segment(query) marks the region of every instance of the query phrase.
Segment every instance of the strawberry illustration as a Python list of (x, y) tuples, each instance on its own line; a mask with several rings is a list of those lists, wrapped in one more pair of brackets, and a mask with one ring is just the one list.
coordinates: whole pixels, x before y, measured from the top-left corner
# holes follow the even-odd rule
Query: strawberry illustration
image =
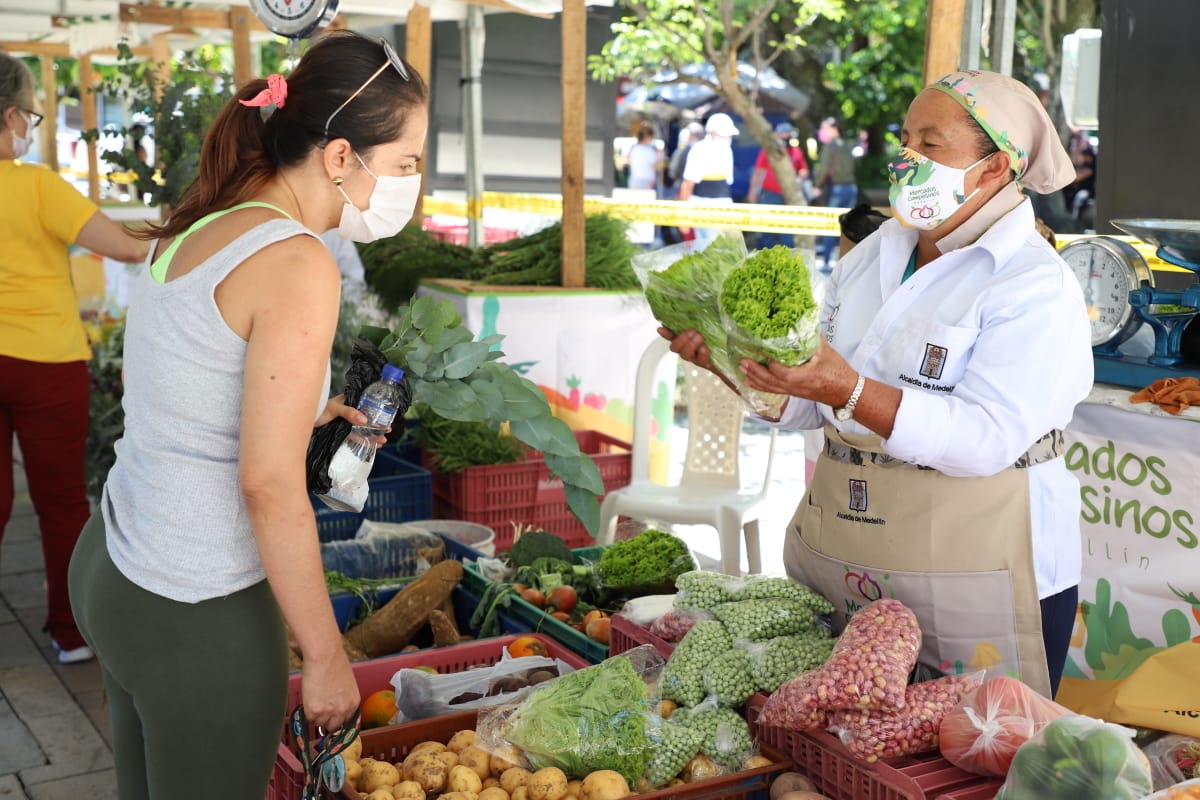
[(607, 399), (601, 394), (590, 393), (583, 397), (583, 404), (597, 410), (603, 410), (607, 404)]

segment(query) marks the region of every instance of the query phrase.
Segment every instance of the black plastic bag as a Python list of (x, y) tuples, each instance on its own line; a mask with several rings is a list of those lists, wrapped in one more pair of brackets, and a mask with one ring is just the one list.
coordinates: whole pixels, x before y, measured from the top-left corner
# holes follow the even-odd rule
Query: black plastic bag
[[(328, 471), (333, 455), (351, 431), (352, 425), (346, 420), (340, 417), (315, 429), (310, 439), (306, 460), (307, 483), (309, 491), (319, 495), (329, 491), (332, 484)], [(350, 365), (345, 374), (344, 401), (346, 405), (356, 407), (363, 393), (371, 384), (380, 379), (383, 367), (389, 362), (376, 345), (366, 338), (358, 336), (353, 346)], [(401, 399), (392, 433), (402, 429), (402, 418), (412, 401), (412, 387), (406, 375), (401, 384)]]

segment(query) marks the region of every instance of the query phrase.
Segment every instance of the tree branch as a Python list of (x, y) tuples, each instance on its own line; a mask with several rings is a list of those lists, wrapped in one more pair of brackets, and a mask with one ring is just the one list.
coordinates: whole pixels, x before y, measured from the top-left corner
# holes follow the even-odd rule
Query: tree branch
[[(763, 2), (762, 6), (756, 11), (732, 40), (730, 47), (731, 51), (736, 54), (746, 42), (754, 32), (758, 31), (766, 22), (775, 7), (775, 2)], [(732, 4), (732, 0), (723, 0), (723, 11)], [(733, 23), (729, 22), (726, 29), (728, 37)]]
[[(718, 80), (720, 80), (719, 74), (722, 67), (720, 58), (715, 46), (711, 28), (709, 25), (703, 25), (702, 28), (703, 39), (708, 59), (713, 64), (714, 68), (718, 73)], [(703, 11), (701, 0), (693, 0), (693, 6), (696, 14), (699, 19), (704, 19), (705, 15)]]

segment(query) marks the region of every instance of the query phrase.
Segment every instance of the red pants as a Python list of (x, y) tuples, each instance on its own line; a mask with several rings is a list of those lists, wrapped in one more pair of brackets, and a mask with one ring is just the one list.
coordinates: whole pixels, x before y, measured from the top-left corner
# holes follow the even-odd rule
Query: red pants
[(67, 572), (72, 553), (89, 513), (84, 474), (84, 462), (88, 427), (90, 380), (86, 361), (48, 364), (0, 356), (0, 538), (12, 512), (14, 497), (13, 462), (13, 433), (19, 442), (29, 491), (40, 525), (48, 595), (46, 629), (61, 648), (70, 649), (84, 645), (75, 623), (68, 595)]

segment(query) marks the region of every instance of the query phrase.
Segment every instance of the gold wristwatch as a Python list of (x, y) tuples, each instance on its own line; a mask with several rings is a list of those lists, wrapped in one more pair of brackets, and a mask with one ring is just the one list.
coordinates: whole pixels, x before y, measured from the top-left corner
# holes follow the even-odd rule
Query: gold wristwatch
[(850, 421), (853, 417), (855, 408), (865, 385), (865, 376), (859, 374), (857, 381), (850, 397), (845, 406), (835, 409), (833, 414), (838, 421)]

